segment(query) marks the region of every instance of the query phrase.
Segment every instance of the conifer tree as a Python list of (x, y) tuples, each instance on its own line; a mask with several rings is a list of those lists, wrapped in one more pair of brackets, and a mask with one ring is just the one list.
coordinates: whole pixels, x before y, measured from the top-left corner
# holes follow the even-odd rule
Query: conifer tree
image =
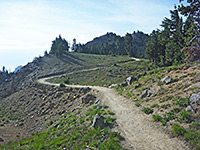
[(56, 37), (57, 38), (53, 41), (52, 42), (51, 51), (50, 49), (50, 54), (53, 54), (57, 57), (63, 56), (61, 55), (69, 50), (69, 46), (67, 41), (63, 38), (62, 38), (60, 34), (58, 38)]

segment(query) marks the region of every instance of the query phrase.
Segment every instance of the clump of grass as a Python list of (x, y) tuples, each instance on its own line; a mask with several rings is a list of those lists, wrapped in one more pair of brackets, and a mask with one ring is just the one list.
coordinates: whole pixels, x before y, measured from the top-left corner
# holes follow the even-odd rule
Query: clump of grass
[(189, 104), (189, 98), (186, 98), (178, 97), (178, 101), (177, 99), (176, 104), (180, 106), (181, 107), (187, 107)]
[(188, 131), (188, 132), (184, 134), (184, 138), (188, 141), (189, 141), (189, 142), (191, 145), (192, 146), (197, 150), (199, 150), (200, 148), (200, 133), (192, 130), (190, 131)]
[(110, 115), (115, 115), (115, 113), (109, 110), (106, 112)]
[(179, 118), (180, 121), (183, 122), (187, 122), (185, 123), (191, 122), (191, 113), (188, 112), (184, 110), (184, 111), (181, 112)]
[(60, 83), (60, 87), (65, 87), (65, 84), (64, 83)]
[(158, 122), (162, 120), (162, 117), (159, 115), (153, 115), (152, 117), (154, 121)]
[(157, 107), (158, 108), (159, 108), (159, 104), (155, 103), (154, 102), (151, 106), (151, 108)]
[(170, 105), (172, 104), (165, 104), (161, 105), (161, 108), (166, 109), (167, 109), (172, 106)]
[(173, 132), (174, 134), (178, 135), (182, 135), (182, 136), (186, 133), (186, 129), (182, 126), (178, 125), (180, 124), (175, 124), (172, 126)]
[(196, 121), (197, 122), (195, 122), (190, 123), (189, 127), (190, 125), (190, 128), (198, 130), (200, 130), (200, 123)]
[(138, 107), (142, 105), (138, 102), (137, 102), (134, 104)]
[(104, 119), (104, 123), (111, 125), (114, 124), (116, 119), (109, 116)]
[(153, 113), (153, 110), (152, 109), (148, 107), (144, 107), (142, 110), (144, 113), (149, 114)]

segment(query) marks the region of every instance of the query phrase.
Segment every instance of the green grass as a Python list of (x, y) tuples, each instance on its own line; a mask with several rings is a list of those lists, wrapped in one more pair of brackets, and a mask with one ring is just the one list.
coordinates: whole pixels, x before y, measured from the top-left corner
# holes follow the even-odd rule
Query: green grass
[(152, 117), (154, 121), (158, 122), (162, 120), (162, 117), (159, 115), (153, 115)]

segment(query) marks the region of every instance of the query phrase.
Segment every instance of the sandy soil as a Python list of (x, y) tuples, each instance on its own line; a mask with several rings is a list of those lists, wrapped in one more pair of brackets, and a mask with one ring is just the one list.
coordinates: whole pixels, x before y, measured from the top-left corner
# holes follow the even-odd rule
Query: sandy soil
[[(125, 139), (122, 143), (123, 146), (128, 149), (133, 150), (189, 150), (189, 148), (185, 142), (178, 139), (179, 138), (173, 137), (173, 138), (166, 134), (161, 126), (156, 124), (152, 121), (151, 117), (143, 113), (139, 108), (134, 105), (134, 103), (120, 95), (113, 89), (110, 89), (105, 87), (91, 86), (72, 85), (68, 85), (66, 86), (75, 87), (89, 87), (97, 91), (98, 91), (97, 98), (101, 100), (104, 104), (108, 105), (110, 110), (114, 112), (117, 115), (115, 115), (118, 126), (113, 130), (115, 130), (121, 133), (121, 134)], [(59, 86), (59, 84), (55, 84), (47, 82), (46, 80), (54, 77), (49, 77), (47, 78), (43, 78), (38, 80), (39, 83), (44, 84)]]

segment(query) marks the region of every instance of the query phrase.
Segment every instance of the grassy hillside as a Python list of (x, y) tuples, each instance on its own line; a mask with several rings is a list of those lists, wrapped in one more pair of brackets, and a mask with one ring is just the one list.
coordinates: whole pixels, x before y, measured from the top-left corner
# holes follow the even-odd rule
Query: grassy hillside
[(131, 58), (124, 56), (115, 56), (117, 57), (99, 55), (95, 55), (76, 53), (68, 53), (70, 52), (63, 54), (62, 58), (58, 58), (53, 55), (48, 55), (43, 57), (35, 58), (33, 62), (29, 63), (18, 71), (18, 72), (8, 79), (0, 83), (0, 99), (5, 98), (5, 97), (10, 95), (13, 93), (18, 91), (23, 88), (27, 85), (29, 85), (34, 81), (40, 77), (50, 75), (67, 73), (75, 71), (79, 71), (83, 69), (93, 68), (101, 66), (102, 67), (109, 66), (115, 63), (126, 61), (131, 61)]
[(94, 70), (87, 70), (76, 72), (76, 71), (72, 73), (65, 75), (61, 77), (50, 79), (51, 82), (58, 83), (64, 83), (71, 84), (90, 85), (97, 85), (102, 86), (114, 84), (124, 82), (127, 77), (132, 76), (136, 76), (137, 74), (145, 72), (147, 69), (152, 67), (151, 62), (150, 64), (148, 60), (143, 59), (140, 61), (136, 61), (133, 59), (128, 60), (115, 62), (113, 62), (109, 65), (106, 65), (99, 67)]
[[(185, 64), (180, 66), (175, 66), (164, 68), (156, 69), (148, 71), (146, 75), (141, 76), (138, 81), (133, 82), (130, 86), (123, 87), (121, 86), (115, 89), (122, 95), (128, 98), (146, 114), (148, 115), (152, 115), (152, 121), (153, 121), (162, 125), (165, 126), (166, 132), (172, 136), (177, 136), (182, 137), (192, 145), (195, 149), (200, 150), (200, 122), (199, 124), (200, 116), (199, 118), (200, 111), (200, 104), (199, 100), (195, 105), (190, 100), (191, 94), (200, 94), (200, 64)], [(161, 84), (160, 81), (162, 79), (167, 76), (171, 77), (171, 82), (167, 84)], [(188, 111), (188, 106), (192, 106), (195, 112)], [(146, 91), (148, 91), (144, 97)]]
[[(124, 149), (120, 146), (119, 142), (121, 138), (120, 134), (116, 132), (111, 132), (111, 127), (116, 124), (115, 122), (114, 113), (110, 111), (108, 107), (104, 105), (99, 101), (95, 104), (96, 99), (93, 99), (92, 103), (86, 104), (82, 103), (81, 98), (88, 94), (96, 95), (88, 88), (87, 93), (82, 89), (62, 87), (55, 87), (37, 84), (26, 87), (26, 89), (20, 91), (3, 100), (0, 104), (0, 128), (3, 132), (0, 133), (0, 139), (3, 140), (4, 144), (0, 145), (0, 149), (31, 149), (67, 149), (80, 150), (89, 147), (97, 149)], [(91, 126), (94, 118), (98, 113), (105, 118), (104, 123), (105, 127), (101, 128)], [(8, 141), (18, 141), (16, 142), (10, 142)], [(10, 133), (8, 131), (12, 129)], [(101, 106), (101, 108), (97, 107)]]

